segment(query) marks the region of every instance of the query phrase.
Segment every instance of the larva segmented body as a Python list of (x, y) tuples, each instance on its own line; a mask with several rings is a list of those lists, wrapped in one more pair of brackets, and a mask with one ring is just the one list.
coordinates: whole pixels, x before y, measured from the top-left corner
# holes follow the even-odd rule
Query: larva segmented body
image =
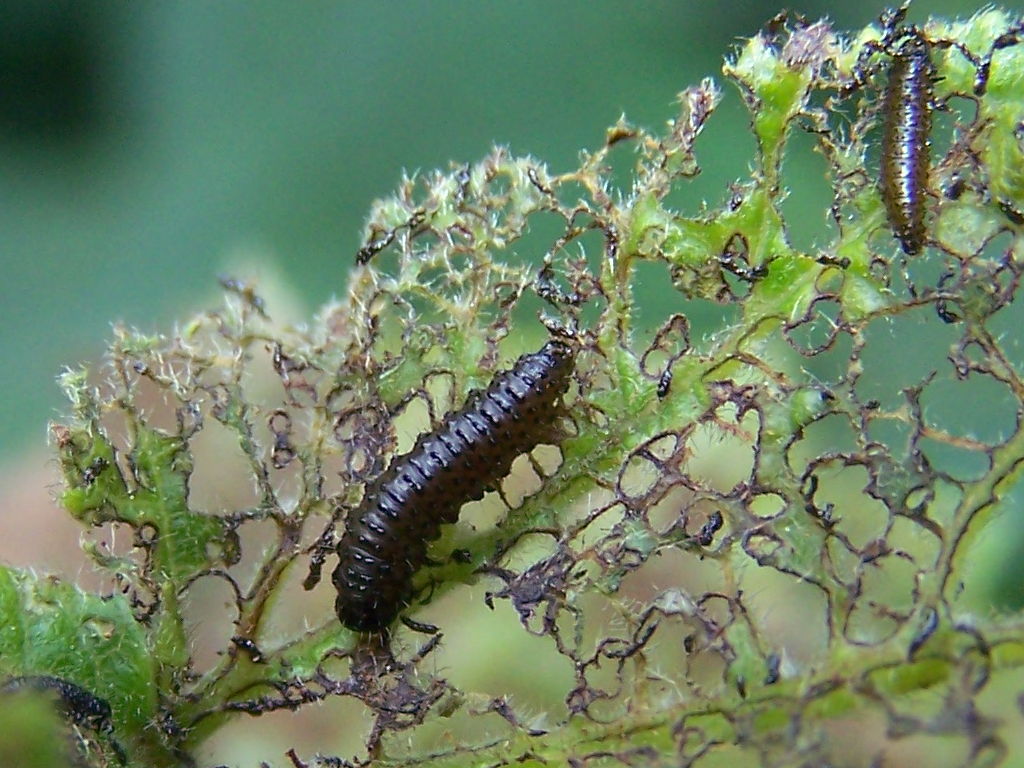
[(337, 590), (336, 610), (341, 622), (350, 629), (367, 632), (385, 629), (411, 598), (413, 574), (425, 563), (427, 544), (439, 535), (440, 525), (454, 523), (464, 503), (478, 499), (509, 472), (514, 459), (539, 444), (561, 440), (558, 422), (563, 412), (560, 399), (568, 388), (576, 350), (564, 341), (551, 340), (538, 352), (521, 356), (511, 369), (497, 374), (486, 390), (472, 392), (462, 410), (448, 414), (437, 431), (421, 436), (410, 452), (396, 459), (367, 491), (362, 506), (351, 515), (337, 549), (340, 561), (331, 578)]
[(909, 34), (893, 54), (882, 108), (883, 122), (881, 152), (880, 189), (889, 224), (906, 254), (915, 256), (923, 249), (925, 238), (925, 213), (930, 171), (929, 142), (935, 71), (930, 55), (930, 43), (919, 34)]

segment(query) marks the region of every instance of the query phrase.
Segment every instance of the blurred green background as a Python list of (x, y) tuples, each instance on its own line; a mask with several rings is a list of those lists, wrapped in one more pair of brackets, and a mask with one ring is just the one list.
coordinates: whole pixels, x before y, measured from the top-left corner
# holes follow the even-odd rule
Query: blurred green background
[[(53, 379), (61, 366), (98, 358), (115, 320), (158, 332), (217, 300), (216, 275), (227, 272), (259, 280), (268, 293), (288, 293), (297, 321), (342, 289), (370, 202), (394, 189), (402, 173), (479, 159), (495, 141), (546, 160), (558, 171), (573, 167), (579, 150), (601, 144), (604, 129), (624, 112), (634, 121), (657, 129), (675, 113), (674, 94), (719, 69), (738, 37), (752, 35), (780, 9), (779, 2), (387, 3), (7, 3), (0, 31), (0, 297), (5, 325), (0, 350), (0, 462), (43, 449), (46, 423), (64, 407)], [(726, 85), (726, 103), (699, 147), (706, 178), (699, 192), (717, 201), (728, 182), (747, 173), (752, 147), (737, 93)], [(880, 7), (815, 2), (799, 8), (811, 18), (829, 14), (840, 28), (856, 29), (876, 17)], [(969, 12), (978, 6), (952, 2), (915, 2), (912, 18)], [(822, 231), (821, 200), (805, 197), (814, 207), (806, 216), (807, 232)]]

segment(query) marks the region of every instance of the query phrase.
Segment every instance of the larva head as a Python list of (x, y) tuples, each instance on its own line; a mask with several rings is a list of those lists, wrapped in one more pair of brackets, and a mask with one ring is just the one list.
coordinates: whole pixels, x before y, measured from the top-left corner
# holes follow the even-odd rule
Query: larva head
[(357, 632), (366, 633), (383, 632), (395, 617), (405, 602), (398, 598), (381, 596), (380, 600), (355, 599), (345, 583), (339, 583), (336, 570), (335, 575), (335, 586), (339, 590), (334, 607), (342, 625)]
[(914, 27), (910, 27), (898, 42), (894, 49), (894, 56), (897, 58), (919, 57), (925, 59), (930, 59), (931, 44), (921, 31)]
[(554, 339), (547, 342), (537, 354), (544, 358), (547, 367), (546, 376), (550, 387), (559, 393), (563, 393), (568, 389), (570, 378), (574, 365), (576, 351), (574, 346), (562, 340)]

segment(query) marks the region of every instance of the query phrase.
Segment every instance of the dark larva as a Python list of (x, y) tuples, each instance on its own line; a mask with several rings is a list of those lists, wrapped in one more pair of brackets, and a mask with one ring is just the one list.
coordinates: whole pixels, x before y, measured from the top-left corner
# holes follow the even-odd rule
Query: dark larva
[(107, 736), (111, 747), (120, 763), (125, 764), (127, 757), (121, 745), (112, 738), (114, 729), (111, 709), (108, 703), (81, 687), (61, 678), (44, 675), (29, 675), (9, 678), (0, 687), (0, 694), (11, 694), (19, 691), (28, 690), (52, 693), (56, 698), (59, 709), (69, 721), (78, 726), (87, 728)]
[(916, 255), (921, 251), (925, 240), (925, 204), (930, 174), (929, 140), (935, 71), (930, 56), (930, 44), (919, 34), (908, 34), (893, 54), (882, 108), (883, 120), (881, 155), (880, 190), (889, 223), (905, 254)]
[(367, 492), (361, 507), (349, 516), (344, 534), (337, 548), (340, 560), (332, 578), (337, 591), (336, 609), (341, 623), (354, 630), (368, 632), (386, 629), (411, 598), (413, 574), (425, 563), (427, 543), (438, 537), (441, 525), (455, 522), (464, 503), (478, 499), (509, 472), (514, 458), (541, 443), (560, 441), (559, 419), (563, 412), (560, 399), (568, 387), (574, 360), (574, 348), (563, 341), (551, 340), (539, 352), (521, 356), (511, 369), (498, 374), (486, 390), (473, 392), (462, 410), (448, 414), (436, 432), (422, 436), (410, 452), (396, 459)]

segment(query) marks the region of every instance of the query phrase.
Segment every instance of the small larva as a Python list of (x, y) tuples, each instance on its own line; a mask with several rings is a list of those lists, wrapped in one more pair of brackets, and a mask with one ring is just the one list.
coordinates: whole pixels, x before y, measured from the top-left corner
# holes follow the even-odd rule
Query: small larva
[(931, 39), (917, 26), (903, 24), (909, 9), (909, 0), (897, 9), (885, 11), (881, 16), (882, 34), (881, 39), (864, 44), (854, 68), (852, 81), (842, 89), (846, 93), (864, 85), (875, 68), (867, 60), (876, 53), (884, 53), (890, 60), (886, 85), (881, 102), (882, 128), (879, 190), (886, 211), (888, 223), (906, 255), (916, 255), (923, 249), (926, 237), (925, 218), (930, 171), (929, 141), (934, 103), (934, 85), (937, 75), (931, 56), (932, 47), (955, 47), (973, 62), (978, 62), (971, 52), (955, 40)]
[(907, 1), (903, 5), (882, 15), (883, 34), (880, 41), (867, 43), (858, 59), (854, 74), (854, 85), (862, 85), (865, 80), (865, 58), (878, 51), (888, 54), (891, 60), (881, 109), (883, 119), (881, 148), (880, 191), (891, 229), (907, 255), (917, 255), (923, 249), (926, 239), (925, 218), (931, 168), (929, 140), (933, 110), (936, 106), (934, 88), (938, 74), (931, 57), (932, 48), (953, 48), (975, 67), (976, 74), (973, 92), (980, 98), (986, 91), (994, 55), (999, 51), (1021, 43), (1024, 22), (1018, 22), (994, 40), (987, 54), (980, 58), (958, 40), (930, 37), (921, 29), (913, 25), (902, 25), (911, 4)]
[(558, 423), (564, 411), (559, 399), (568, 389), (575, 353), (573, 345), (554, 339), (537, 352), (520, 357), (513, 367), (496, 375), (486, 390), (473, 392), (462, 410), (448, 414), (437, 431), (421, 436), (410, 452), (396, 459), (366, 493), (361, 507), (350, 515), (337, 549), (340, 561), (331, 578), (337, 591), (336, 610), (342, 624), (355, 631), (370, 632), (386, 629), (411, 598), (413, 574), (425, 563), (427, 543), (439, 535), (440, 525), (454, 523), (464, 503), (478, 499), (508, 473), (515, 458), (539, 444), (559, 442), (562, 436)]
[(87, 728), (107, 736), (110, 745), (118, 761), (122, 765), (126, 763), (127, 757), (123, 748), (113, 737), (114, 729), (110, 704), (81, 687), (62, 678), (45, 675), (27, 675), (9, 678), (0, 685), (0, 694), (11, 694), (25, 690), (41, 692), (51, 692), (56, 697), (59, 710), (74, 725)]
[(893, 53), (882, 108), (883, 119), (881, 149), (880, 190), (890, 226), (906, 254), (915, 255), (921, 252), (925, 239), (925, 206), (930, 174), (929, 140), (935, 71), (930, 55), (930, 43), (915, 29), (908, 34)]

